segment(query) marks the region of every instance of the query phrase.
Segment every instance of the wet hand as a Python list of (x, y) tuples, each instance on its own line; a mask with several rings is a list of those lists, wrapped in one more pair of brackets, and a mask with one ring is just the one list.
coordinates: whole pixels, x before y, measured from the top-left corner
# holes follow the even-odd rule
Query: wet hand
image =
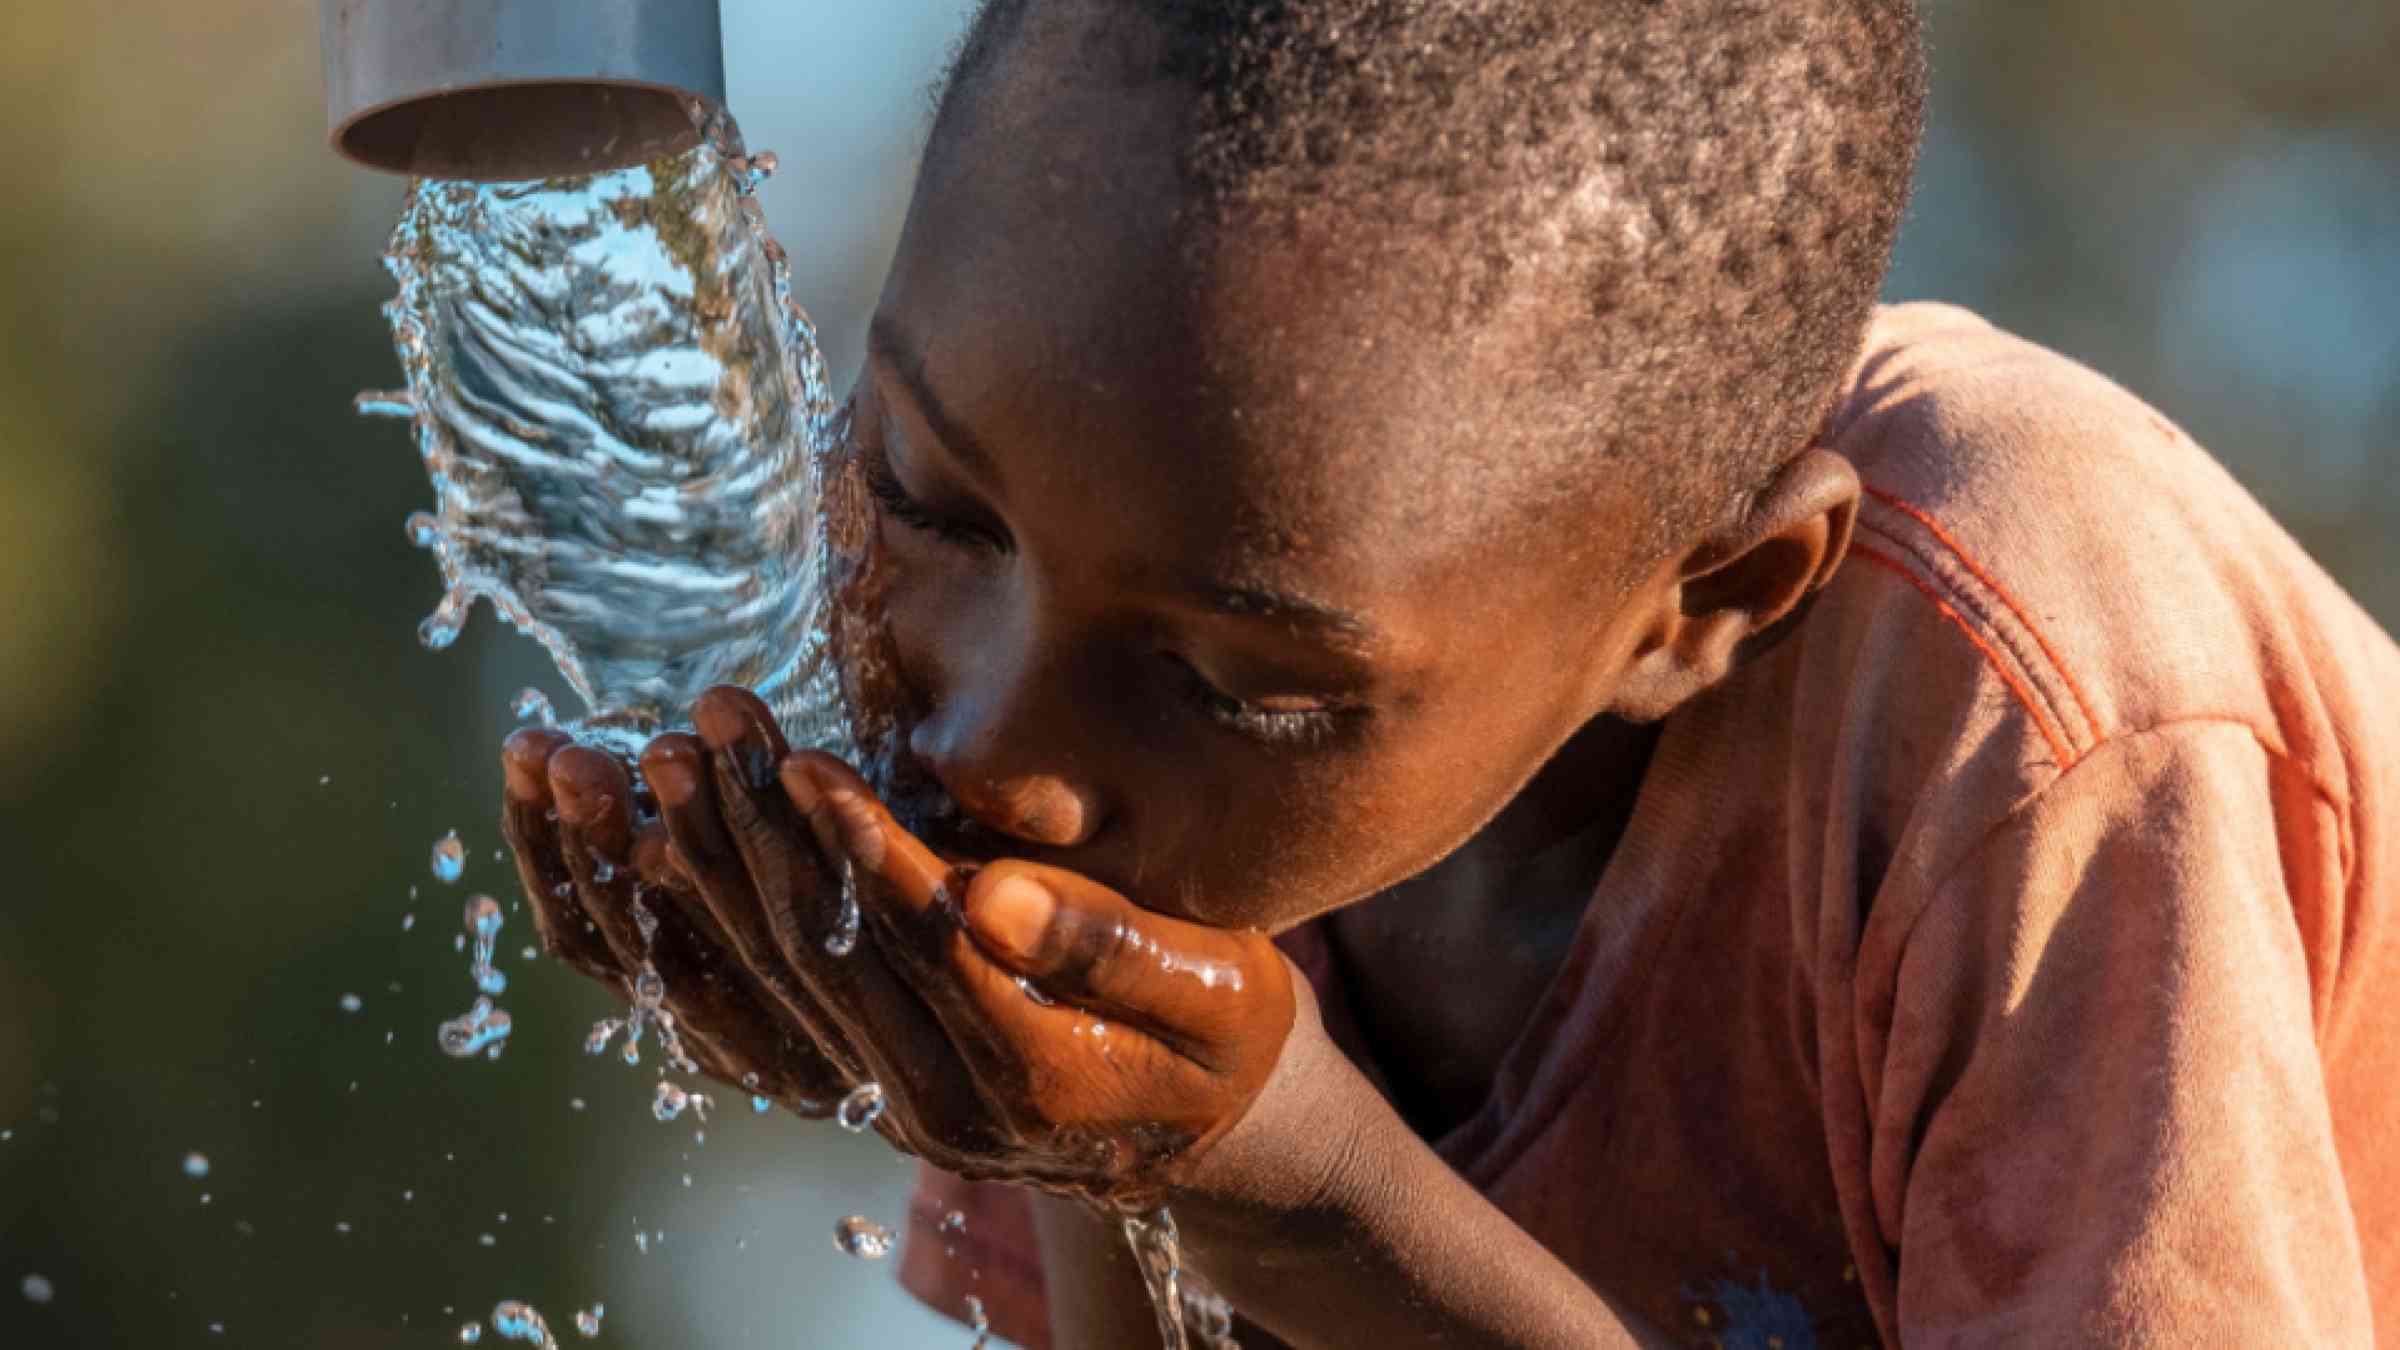
[[(964, 1175), (1025, 1181), (1124, 1204), (1148, 1203), (1182, 1182), (1259, 1096), (1296, 1026), (1296, 974), (1264, 935), (1213, 930), (1152, 913), (1078, 874), (1017, 860), (955, 868), (902, 828), (855, 773), (827, 755), (790, 754), (762, 704), (739, 690), (713, 690), (694, 711), (699, 736), (661, 736), (642, 757), (666, 841), (608, 813), (627, 799), (621, 771), (598, 752), (551, 746), (544, 779), (557, 801), (571, 894), (599, 945), (573, 946), (578, 917), (560, 904), (541, 907), (539, 877), (527, 877), (548, 936), (577, 968), (621, 984), (630, 927), (620, 916), (635, 884), (657, 892), (659, 971), (684, 1026), (731, 1070), (769, 1076), (751, 1056), (793, 1050), (774, 1075), (821, 1109), (853, 1083), (878, 1082), (886, 1108), (877, 1126), (899, 1146)], [(608, 877), (571, 861), (585, 851), (634, 863)], [(542, 785), (512, 768), (512, 843), (524, 832), (514, 784)], [(511, 760), (540, 752), (535, 733), (519, 733)], [(688, 999), (678, 987), (696, 977), (707, 997)]]

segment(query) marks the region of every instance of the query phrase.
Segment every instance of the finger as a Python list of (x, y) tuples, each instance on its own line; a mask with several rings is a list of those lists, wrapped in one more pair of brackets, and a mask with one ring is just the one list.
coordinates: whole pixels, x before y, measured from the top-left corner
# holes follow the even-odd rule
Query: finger
[[(707, 799), (749, 886), (728, 905), (727, 926), (758, 930), (803, 979), (813, 974), (841, 982), (815, 949), (836, 932), (841, 896), (830, 883), (827, 861), (778, 785), (777, 768), (788, 748), (766, 705), (748, 691), (723, 685), (705, 693), (695, 706), (694, 719), (708, 751)], [(696, 837), (692, 847), (705, 849), (714, 841)], [(838, 940), (834, 943), (836, 956), (846, 944)]]
[(502, 829), (546, 951), (583, 974), (612, 983), (620, 974), (600, 934), (575, 900), (571, 876), (562, 858), (546, 770), (547, 758), (568, 739), (556, 731), (528, 727), (512, 734), (503, 746), (504, 783)]
[(763, 703), (746, 690), (720, 686), (695, 704), (694, 723), (710, 753), (708, 783), (722, 823), (750, 879), (750, 894), (785, 964), (803, 982), (810, 1004), (831, 1020), (893, 1098), (908, 1105), (881, 1118), (893, 1142), (941, 1164), (996, 1148), (978, 1069), (977, 1041), (989, 1041), (988, 1028), (977, 1028), (973, 1040), (958, 1038), (888, 949), (868, 941), (825, 943), (840, 928), (843, 889), (835, 883), (817, 834), (780, 783), (788, 746)]
[[(986, 865), (968, 881), (959, 905), (966, 930), (980, 948), (1012, 971), (1027, 977), (1048, 997), (1104, 1012), (1154, 1033), (1182, 1052), (1212, 1066), (1228, 1062), (1227, 1051), (1251, 1036), (1286, 1034), (1292, 1003), (1287, 966), (1264, 935), (1206, 927), (1144, 910), (1105, 886), (1072, 872), (1016, 859)], [(1281, 1014), (1283, 1025), (1256, 1025)]]
[(778, 774), (789, 802), (802, 813), (827, 856), (843, 858), (890, 889), (911, 915), (924, 920), (953, 901), (953, 868), (898, 822), (860, 775), (838, 759), (820, 752), (804, 751), (786, 757)]
[(790, 1020), (779, 1013), (774, 999), (748, 970), (699, 940), (686, 911), (661, 894), (653, 907), (657, 922), (651, 952), (678, 1035), (703, 1068), (726, 1083), (781, 1102), (804, 1114), (824, 1114), (846, 1092), (850, 1079), (812, 1039), (792, 1034)]
[(706, 914), (708, 926), (720, 932), (728, 946), (755, 970), (770, 971), (778, 965), (776, 945), (754, 896), (749, 873), (736, 844), (722, 822), (709, 779), (708, 751), (698, 737), (671, 733), (654, 739), (642, 754), (643, 775), (657, 796), (662, 820)]
[(679, 732), (653, 738), (641, 756), (642, 775), (653, 791), (669, 842), (672, 864), (660, 870), (682, 874), (692, 895), (702, 902), (702, 911), (693, 915), (695, 926), (714, 933), (752, 965), (768, 946), (763, 924), (751, 920), (738, 904), (725, 904), (723, 913), (712, 907), (716, 897), (734, 897), (748, 889), (748, 879), (734, 846), (718, 818), (706, 784), (706, 750), (698, 738)]
[(642, 931), (634, 908), (636, 875), (631, 863), (633, 828), (629, 810), (630, 778), (616, 757), (590, 747), (568, 744), (553, 752), (547, 764), (548, 781), (557, 812), (561, 852), (579, 904), (595, 925), (614, 958), (628, 973), (638, 971), (649, 959), (650, 939)]

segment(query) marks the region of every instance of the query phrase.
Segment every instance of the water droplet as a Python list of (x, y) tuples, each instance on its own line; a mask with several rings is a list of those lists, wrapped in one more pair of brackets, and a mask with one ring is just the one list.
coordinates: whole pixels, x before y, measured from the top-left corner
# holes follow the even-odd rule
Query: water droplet
[(419, 625), (418, 638), (421, 645), (431, 650), (442, 650), (453, 644), (464, 626), (471, 604), (471, 598), (467, 592), (453, 589)]
[(354, 396), (353, 404), (356, 415), (405, 419), (413, 418), (416, 408), (406, 391), (364, 390)]
[(404, 915), (401, 927), (404, 932), (412, 930), (415, 922), (415, 917), (413, 913), (409, 913)]
[(754, 1114), (764, 1115), (770, 1111), (772, 1103), (767, 1097), (759, 1095), (753, 1095), (750, 1100)]
[(488, 1248), (496, 1247), (496, 1237), (489, 1233), (478, 1234), (478, 1245)]
[(352, 1225), (346, 1221), (337, 1221), (334, 1226), (336, 1233), (346, 1235), (352, 1232)]
[(341, 1010), (348, 1013), (357, 1013), (363, 1006), (363, 1000), (356, 993), (344, 993), (337, 1002)]
[(842, 1099), (836, 1110), (836, 1120), (841, 1127), (853, 1133), (861, 1133), (870, 1128), (883, 1112), (886, 1104), (883, 1092), (878, 1083), (868, 1082), (856, 1087)]
[(435, 547), (442, 538), (437, 519), (429, 513), (420, 511), (409, 515), (404, 523), (408, 540), (417, 547), (429, 549)]
[(433, 845), (431, 868), (436, 879), (445, 883), (456, 883), (463, 874), (465, 847), (454, 829)]
[(437, 1042), (444, 1053), (455, 1058), (467, 1058), (498, 1046), (512, 1031), (512, 1018), (506, 1011), (494, 1008), (488, 997), (478, 997), (468, 1012), (441, 1024), (437, 1033)]
[(543, 1316), (529, 1304), (512, 1299), (502, 1301), (496, 1305), (490, 1319), (493, 1329), (501, 1338), (529, 1342), (541, 1347), (555, 1348), (556, 1342)]
[(978, 1296), (971, 1294), (965, 1296), (964, 1302), (971, 1329), (977, 1334), (972, 1350), (987, 1343), (990, 1327), (989, 1320), (984, 1304)]
[(878, 1259), (887, 1255), (891, 1248), (893, 1240), (890, 1230), (862, 1216), (852, 1215), (840, 1220), (835, 1227), (834, 1243), (838, 1251), (864, 1259)]
[(209, 1159), (202, 1153), (195, 1151), (187, 1154), (182, 1163), (182, 1169), (187, 1176), (193, 1178), (204, 1178), (209, 1174), (211, 1165)]
[(54, 1288), (48, 1279), (38, 1274), (27, 1274), (21, 1282), (21, 1292), (27, 1301), (37, 1304), (46, 1304), (52, 1301), (54, 1294)]
[(469, 1345), (479, 1344), (483, 1334), (483, 1326), (478, 1322), (470, 1321), (461, 1326), (457, 1334), (457, 1339), (460, 1344)]
[(838, 958), (847, 956), (854, 950), (860, 930), (861, 916), (856, 894), (856, 886), (853, 866), (845, 859), (841, 869), (841, 896), (835, 926), (826, 936), (823, 945), (827, 953)]
[(966, 1217), (961, 1210), (953, 1209), (946, 1213), (940, 1223), (938, 1231), (944, 1234), (955, 1234), (964, 1232), (967, 1224)]
[(649, 1239), (647, 1233), (637, 1229), (635, 1240), (638, 1251), (643, 1254), (647, 1254), (649, 1249)]
[(657, 1085), (652, 1107), (653, 1117), (662, 1122), (671, 1121), (679, 1117), (689, 1102), (689, 1094), (682, 1088), (670, 1080), (661, 1079)]
[(604, 1312), (604, 1305), (596, 1302), (589, 1310), (577, 1310), (574, 1320), (578, 1333), (585, 1338), (595, 1338), (600, 1334)]
[(507, 988), (507, 977), (493, 965), (493, 958), (497, 936), (504, 922), (504, 916), (497, 902), (487, 895), (477, 894), (466, 900), (463, 918), (466, 934), (473, 940), (473, 955), (470, 966), (470, 977), (483, 994), (498, 996)]
[(511, 707), (512, 714), (520, 721), (533, 721), (544, 727), (556, 726), (556, 716), (553, 706), (548, 698), (541, 690), (530, 686), (522, 689), (512, 698)]
[(609, 1016), (595, 1022), (585, 1040), (584, 1047), (587, 1054), (598, 1055), (604, 1052), (612, 1039), (625, 1025), (618, 1019)]

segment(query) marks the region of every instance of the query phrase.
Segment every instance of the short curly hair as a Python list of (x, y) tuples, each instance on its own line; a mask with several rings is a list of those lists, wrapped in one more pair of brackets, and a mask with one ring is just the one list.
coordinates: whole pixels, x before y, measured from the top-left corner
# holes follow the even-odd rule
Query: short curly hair
[(1905, 208), (1922, 124), (1926, 74), (1920, 20), (1912, 0), (984, 0), (936, 92), (935, 139), (961, 117), (971, 89), (1007, 54), (1028, 10), (1072, 6), (1076, 17), (1146, 17), (1166, 35), (1160, 76), (1188, 83), (1198, 95), (1179, 163), (1184, 181), (1220, 219), (1326, 207), (1420, 244), (1445, 327), (1479, 322), (1521, 279), (1566, 289), (1575, 302), (1546, 304), (1537, 384), (1552, 392), (1518, 465), (1552, 485), (1596, 484), (1595, 469), (1649, 494), (1651, 544), (1664, 548), (1731, 511), (1816, 435), (1863, 337)]

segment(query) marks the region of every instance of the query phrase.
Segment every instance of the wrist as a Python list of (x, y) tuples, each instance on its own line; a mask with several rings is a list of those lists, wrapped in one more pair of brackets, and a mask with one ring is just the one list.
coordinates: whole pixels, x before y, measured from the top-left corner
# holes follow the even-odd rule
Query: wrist
[(1356, 1215), (1374, 1191), (1388, 1182), (1391, 1131), (1406, 1132), (1381, 1095), (1324, 1031), (1312, 990), (1296, 970), (1294, 1023), (1269, 1078), (1240, 1120), (1200, 1157), (1170, 1199), (1187, 1244), (1307, 1245), (1312, 1234), (1332, 1241), (1354, 1227)]

